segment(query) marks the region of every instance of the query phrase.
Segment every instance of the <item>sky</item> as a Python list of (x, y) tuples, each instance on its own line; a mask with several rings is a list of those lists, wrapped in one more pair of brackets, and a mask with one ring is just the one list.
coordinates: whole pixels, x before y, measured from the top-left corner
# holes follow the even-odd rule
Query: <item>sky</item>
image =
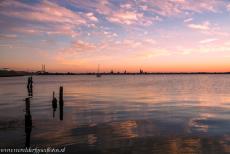
[(99, 63), (101, 72), (110, 70), (123, 72), (125, 70), (129, 72), (135, 72), (141, 70), (153, 72), (221, 72), (230, 71), (230, 0), (51, 0), (0, 0), (0, 68), (8, 68), (17, 70), (38, 71), (42, 69), (42, 64), (46, 64), (46, 70), (52, 72), (91, 72), (96, 71)]

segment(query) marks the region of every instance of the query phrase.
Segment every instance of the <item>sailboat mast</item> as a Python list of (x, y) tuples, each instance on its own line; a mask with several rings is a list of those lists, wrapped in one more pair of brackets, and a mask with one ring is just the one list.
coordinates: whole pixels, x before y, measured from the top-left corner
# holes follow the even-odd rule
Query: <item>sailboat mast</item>
[(97, 72), (99, 75), (100, 69), (100, 65), (98, 63), (98, 68)]
[(98, 77), (100, 77), (101, 76), (100, 71), (100, 65), (98, 63), (98, 69), (96, 75)]

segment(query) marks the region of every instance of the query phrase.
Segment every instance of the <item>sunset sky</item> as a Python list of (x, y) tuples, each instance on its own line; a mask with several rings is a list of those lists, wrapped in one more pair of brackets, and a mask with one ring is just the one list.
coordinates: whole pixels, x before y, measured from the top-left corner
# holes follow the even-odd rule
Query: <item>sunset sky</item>
[(41, 65), (45, 63), (47, 71), (74, 72), (83, 72), (96, 71), (99, 63), (101, 71), (109, 71), (113, 69), (115, 71), (138, 71), (141, 67), (144, 71), (161, 72), (179, 72), (212, 71), (218, 72), (225, 71), (230, 71), (230, 0), (60, 0), (44, 1), (36, 0), (32, 1), (26, 0), (17, 1), (9, 0), (0, 0), (0, 68), (9, 68), (19, 70), (23, 70), (36, 71), (41, 70)]

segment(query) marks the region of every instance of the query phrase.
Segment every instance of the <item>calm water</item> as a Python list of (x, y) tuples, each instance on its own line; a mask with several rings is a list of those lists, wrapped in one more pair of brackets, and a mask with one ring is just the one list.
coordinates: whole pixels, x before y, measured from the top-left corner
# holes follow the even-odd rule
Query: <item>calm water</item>
[[(161, 154), (170, 153), (230, 153), (230, 75), (150, 75), (148, 76), (104, 76), (97, 78), (94, 76), (34, 76), (33, 96), (30, 100), (30, 110), (32, 118), (32, 128), (29, 137), (25, 130), (25, 98), (29, 96), (26, 87), (27, 77), (0, 78), (0, 148), (13, 147), (25, 147), (26, 137), (31, 147), (66, 147), (66, 151), (71, 151), (99, 153), (163, 153)], [(53, 118), (52, 98), (52, 92), (55, 91), (58, 99), (59, 86), (64, 86), (64, 97), (63, 120), (60, 120), (59, 105)]]

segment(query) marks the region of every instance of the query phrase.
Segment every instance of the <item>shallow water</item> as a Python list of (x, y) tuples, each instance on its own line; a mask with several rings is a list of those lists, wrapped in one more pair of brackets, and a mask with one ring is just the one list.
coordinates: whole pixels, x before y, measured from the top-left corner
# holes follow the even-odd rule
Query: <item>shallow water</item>
[[(27, 77), (22, 77), (0, 78), (0, 148), (13, 147), (25, 147), (26, 137), (31, 147), (66, 147), (67, 152), (71, 151), (99, 153), (207, 153), (230, 153), (230, 75), (139, 75), (103, 76), (100, 78), (84, 75), (86, 76), (34, 76), (33, 96), (30, 99), (30, 111), (32, 118), (32, 129), (31, 127), (30, 137), (25, 129), (25, 98), (29, 96), (26, 87)], [(53, 117), (52, 99), (52, 93), (54, 90), (58, 99), (59, 86), (64, 86), (64, 97), (63, 120), (60, 120), (60, 114), (59, 105), (55, 113), (55, 117)]]

